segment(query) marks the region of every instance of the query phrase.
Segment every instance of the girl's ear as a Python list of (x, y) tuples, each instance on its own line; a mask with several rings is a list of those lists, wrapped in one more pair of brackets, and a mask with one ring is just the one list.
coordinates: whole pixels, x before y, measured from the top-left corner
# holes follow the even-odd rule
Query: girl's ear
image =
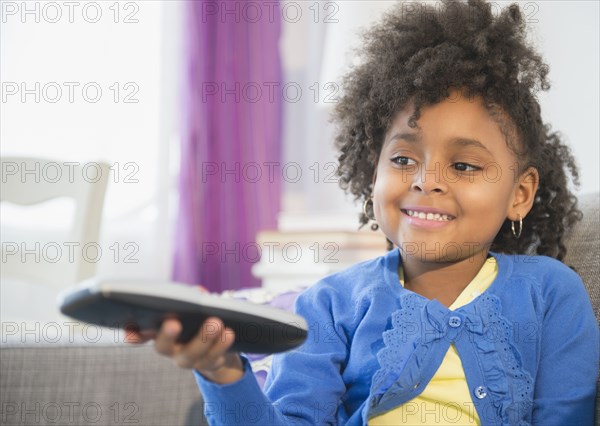
[(508, 218), (515, 221), (520, 219), (518, 217), (525, 218), (532, 208), (539, 183), (539, 175), (537, 169), (533, 167), (529, 167), (519, 177), (515, 187), (512, 204), (509, 210)]

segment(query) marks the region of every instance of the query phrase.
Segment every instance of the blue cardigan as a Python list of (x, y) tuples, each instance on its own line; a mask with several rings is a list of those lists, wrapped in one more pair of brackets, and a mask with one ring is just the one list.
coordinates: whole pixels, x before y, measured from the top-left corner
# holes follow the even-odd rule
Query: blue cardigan
[(498, 264), (498, 275), (487, 290), (467, 305), (452, 312), (436, 300), (430, 300), (402, 287), (399, 282), (398, 268), (401, 257), (397, 249), (381, 257), (362, 263), (325, 278), (303, 293), (296, 302), (296, 311), (306, 318), (309, 328), (308, 340), (298, 349), (276, 356), (263, 393), (258, 386), (247, 361), (245, 375), (240, 381), (229, 385), (218, 385), (207, 381), (196, 371), (195, 375), (205, 401), (205, 415), (211, 424), (277, 425), (292, 424), (367, 424), (369, 419), (408, 401), (421, 393), (435, 373), (450, 345), (454, 343), (461, 359), (474, 405), (483, 425), (591, 425), (593, 421), (600, 346), (598, 326), (586, 291), (578, 275), (559, 261), (545, 256), (517, 256), (492, 253)]

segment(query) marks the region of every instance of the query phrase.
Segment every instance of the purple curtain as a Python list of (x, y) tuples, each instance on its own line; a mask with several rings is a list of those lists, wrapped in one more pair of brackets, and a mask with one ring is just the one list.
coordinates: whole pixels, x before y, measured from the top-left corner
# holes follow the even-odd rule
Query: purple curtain
[(187, 1), (187, 47), (187, 86), (185, 92), (185, 129), (181, 150), (180, 191), (179, 215), (175, 239), (174, 281), (202, 285), (213, 291), (259, 286), (259, 281), (251, 275), (251, 265), (258, 261), (262, 248), (255, 243), (258, 229), (276, 229), (276, 216), (280, 209), (281, 169), (282, 72), (278, 47), (281, 14), (277, 3), (264, 10), (254, 7), (263, 3), (197, 1)]

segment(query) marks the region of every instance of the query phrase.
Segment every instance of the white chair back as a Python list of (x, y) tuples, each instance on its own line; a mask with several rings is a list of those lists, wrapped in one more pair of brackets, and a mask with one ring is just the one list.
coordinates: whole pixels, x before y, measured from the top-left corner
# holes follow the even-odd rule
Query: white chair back
[[(62, 289), (95, 275), (98, 261), (91, 262), (82, 255), (84, 247), (92, 245), (98, 246), (103, 204), (110, 171), (109, 166), (103, 162), (83, 164), (28, 157), (1, 157), (0, 201), (4, 204), (9, 203), (19, 205), (15, 209), (20, 212), (18, 226), (11, 226), (10, 220), (2, 219), (2, 245), (0, 252), (2, 259), (2, 316), (5, 320), (9, 312), (23, 314), (22, 318), (29, 318), (28, 311), (45, 310), (54, 313), (55, 305), (54, 296)], [(43, 203), (61, 202), (54, 199), (68, 198), (74, 207), (70, 216), (51, 214), (52, 209)], [(24, 212), (32, 210), (21, 206), (35, 206), (47, 223), (33, 223)], [(72, 217), (72, 222), (68, 228), (59, 233), (52, 229), (52, 221), (57, 222), (64, 217)], [(60, 250), (60, 256), (56, 256), (56, 250)], [(90, 254), (96, 247), (90, 247)], [(44, 240), (51, 236), (50, 242)]]

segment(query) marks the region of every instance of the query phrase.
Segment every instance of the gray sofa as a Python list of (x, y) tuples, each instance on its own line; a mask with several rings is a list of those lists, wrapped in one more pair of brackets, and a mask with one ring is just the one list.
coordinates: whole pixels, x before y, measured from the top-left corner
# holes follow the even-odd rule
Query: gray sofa
[[(151, 345), (140, 346), (91, 344), (75, 345), (46, 344), (42, 345), (0, 345), (0, 425), (22, 424), (101, 425), (130, 424), (157, 425), (203, 424), (202, 402), (192, 374), (175, 366), (170, 360), (155, 354)], [(599, 194), (595, 193), (580, 197), (580, 206), (584, 212), (585, 218), (574, 231), (569, 240), (569, 251), (565, 263), (574, 266), (585, 282), (597, 319), (600, 319), (600, 281)]]

